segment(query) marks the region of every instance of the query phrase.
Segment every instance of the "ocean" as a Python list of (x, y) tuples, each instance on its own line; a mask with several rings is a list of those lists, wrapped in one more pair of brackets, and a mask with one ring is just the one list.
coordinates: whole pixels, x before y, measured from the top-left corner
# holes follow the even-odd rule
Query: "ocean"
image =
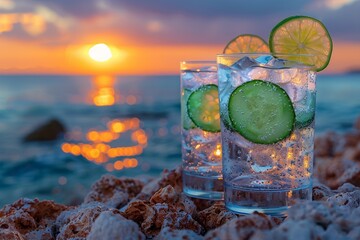
[[(82, 201), (85, 194), (89, 191), (91, 184), (105, 174), (112, 174), (118, 176), (157, 176), (165, 168), (173, 168), (181, 163), (180, 122), (180, 89), (179, 76), (112, 76), (0, 76), (0, 207), (22, 197), (54, 200), (66, 204), (76, 204)], [(316, 136), (320, 135), (328, 131), (344, 132), (351, 131), (355, 119), (360, 116), (360, 74), (349, 74), (347, 75), (319, 75), (317, 81)], [(40, 125), (54, 118), (60, 121), (68, 130), (62, 139), (50, 142), (23, 142), (24, 136)]]

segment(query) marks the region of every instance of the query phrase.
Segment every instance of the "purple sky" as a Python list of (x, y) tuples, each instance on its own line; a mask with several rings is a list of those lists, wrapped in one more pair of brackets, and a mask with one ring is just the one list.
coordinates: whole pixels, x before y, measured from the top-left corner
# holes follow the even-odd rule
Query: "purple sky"
[[(233, 37), (240, 33), (250, 33), (257, 34), (266, 39), (272, 27), (283, 18), (293, 15), (308, 15), (319, 19), (326, 25), (334, 40), (360, 42), (360, 0), (317, 0), (313, 1), (307, 0), (254, 0), (250, 1), (228, 0), (185, 0), (181, 1), (161, 0), (0, 0), (0, 14), (33, 12), (44, 16), (46, 20), (46, 29), (39, 34), (30, 35), (15, 23), (11, 31), (1, 32), (0, 37), (35, 40), (44, 39), (49, 44), (60, 44), (75, 41), (86, 32), (113, 32), (128, 36), (128, 38), (155, 44), (196, 44), (200, 43), (211, 44), (223, 44)], [(71, 37), (61, 38), (61, 35), (71, 34)], [(89, 22), (94, 24), (89, 26)]]

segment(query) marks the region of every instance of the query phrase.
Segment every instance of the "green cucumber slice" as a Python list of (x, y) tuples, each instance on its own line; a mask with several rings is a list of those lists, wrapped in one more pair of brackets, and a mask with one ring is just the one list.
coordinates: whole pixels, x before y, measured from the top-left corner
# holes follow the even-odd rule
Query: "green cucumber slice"
[(296, 116), (296, 120), (295, 127), (298, 128), (303, 128), (309, 126), (314, 120), (315, 116), (316, 100), (316, 96), (314, 92), (308, 92), (306, 96), (300, 103), (301, 105), (296, 107), (295, 110)]
[(196, 127), (195, 125), (189, 117), (188, 115), (187, 106), (187, 102), (189, 97), (191, 93), (191, 90), (184, 88), (182, 93), (181, 104), (181, 119), (182, 127), (186, 130), (192, 129)]
[(190, 95), (187, 102), (187, 107), (188, 115), (194, 124), (201, 129), (205, 131), (212, 132), (220, 132), (220, 121), (219, 106), (218, 89), (217, 85), (213, 84), (209, 84), (207, 85), (203, 85), (193, 92)]
[(273, 83), (261, 80), (252, 80), (241, 85), (232, 92), (229, 100), (228, 109), (230, 120), (235, 131), (251, 142), (261, 144), (272, 144), (280, 141), (288, 137), (292, 132), (294, 128), (295, 118), (295, 112), (291, 100), (285, 90)]

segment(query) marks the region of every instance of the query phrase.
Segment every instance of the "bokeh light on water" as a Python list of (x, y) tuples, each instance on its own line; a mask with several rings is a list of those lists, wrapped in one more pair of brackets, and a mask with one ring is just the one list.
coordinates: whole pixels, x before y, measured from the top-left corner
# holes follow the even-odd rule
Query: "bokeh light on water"
[[(148, 136), (144, 129), (141, 128), (141, 123), (139, 118), (135, 117), (133, 118), (123, 118), (109, 120), (104, 128), (91, 128), (86, 132), (82, 132), (77, 130), (71, 131), (65, 136), (65, 141), (61, 146), (61, 150), (65, 153), (75, 156), (81, 156), (92, 162), (103, 166), (109, 172), (122, 170), (128, 168), (134, 168), (138, 166), (138, 161), (136, 157), (142, 154), (145, 147), (147, 148)], [(137, 99), (134, 95), (130, 95), (122, 97), (116, 92), (114, 87), (115, 79), (113, 76), (105, 75), (100, 75), (93, 78), (93, 83), (95, 87), (89, 94), (90, 95), (92, 104), (98, 107), (104, 107), (122, 103), (123, 104), (132, 105), (136, 104)]]
[[(82, 141), (73, 141), (72, 134), (71, 132), (64, 138), (68, 141), (61, 145), (61, 149), (65, 153), (71, 154), (75, 156), (82, 156), (88, 160), (97, 164), (103, 164), (108, 171), (119, 170), (126, 168), (132, 168), (137, 167), (139, 161), (134, 158), (128, 158), (141, 155), (144, 149), (147, 145), (148, 139), (147, 133), (140, 127), (140, 120), (137, 118), (128, 118), (124, 119), (115, 119), (108, 122), (107, 129), (103, 130), (92, 129), (85, 133)], [(117, 141), (121, 138), (126, 139), (127, 145), (122, 145)], [(79, 132), (75, 133), (77, 140), (79, 137)]]

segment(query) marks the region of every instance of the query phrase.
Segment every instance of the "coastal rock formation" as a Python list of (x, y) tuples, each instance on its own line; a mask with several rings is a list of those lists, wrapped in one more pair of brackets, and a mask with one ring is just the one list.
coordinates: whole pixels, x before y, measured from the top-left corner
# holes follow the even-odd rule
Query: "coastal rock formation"
[(316, 139), (315, 144), (315, 167), (314, 174), (319, 180), (319, 181), (333, 189), (335, 189), (346, 183), (350, 183), (356, 186), (360, 187), (360, 119), (359, 117), (354, 125), (354, 129), (352, 132), (343, 134), (328, 133)]
[(196, 207), (191, 200), (180, 192), (176, 192), (174, 187), (168, 185), (165, 187), (160, 189), (151, 197), (150, 201), (142, 200), (136, 200), (130, 203), (124, 210), (123, 215), (127, 218), (137, 222), (147, 237), (153, 237), (159, 234), (162, 228), (179, 229), (188, 229), (200, 234), (204, 232), (203, 227), (196, 220), (192, 219), (196, 212)]
[(52, 119), (37, 127), (32, 131), (26, 135), (23, 139), (24, 142), (32, 142), (49, 141), (56, 140), (58, 137), (66, 132), (66, 129), (63, 123), (62, 123), (57, 119)]
[(134, 222), (126, 219), (119, 214), (114, 213), (111, 211), (104, 211), (99, 215), (95, 221), (87, 238), (87, 240), (100, 240), (98, 239), (107, 240), (112, 240), (116, 239), (131, 240), (136, 239), (141, 240), (146, 239), (144, 235), (139, 229), (138, 225)]
[(41, 239), (53, 239), (53, 226), (58, 216), (63, 212), (72, 208), (49, 201), (40, 201), (37, 199), (32, 200), (28, 199), (20, 199), (12, 204), (4, 207), (0, 210), (0, 239), (34, 239), (32, 240)]
[(127, 178), (117, 178), (111, 175), (105, 175), (93, 185), (91, 190), (85, 198), (84, 203), (95, 202), (100, 202), (105, 204), (108, 206), (116, 208), (120, 208), (127, 204), (130, 199), (132, 199), (139, 194), (145, 184), (139, 180), (135, 179)]
[(355, 125), (352, 133), (343, 134), (329, 133), (317, 139), (316, 144), (315, 177), (313, 188), (313, 201), (300, 201), (295, 205), (291, 207), (286, 218), (275, 218), (256, 212), (247, 216), (243, 216), (227, 211), (223, 202), (188, 198), (182, 192), (181, 169), (164, 170), (160, 178), (147, 181), (131, 178), (119, 178), (109, 175), (105, 175), (95, 183), (81, 205), (77, 206), (66, 206), (49, 201), (21, 199), (0, 209), (0, 240), (7, 240), (16, 239), (20, 240), (35, 239), (54, 240), (71, 239), (75, 240), (96, 239), (154, 239), (158, 240), (173, 239), (207, 239), (248, 239), (252, 240), (277, 239), (360, 239), (360, 118)]

